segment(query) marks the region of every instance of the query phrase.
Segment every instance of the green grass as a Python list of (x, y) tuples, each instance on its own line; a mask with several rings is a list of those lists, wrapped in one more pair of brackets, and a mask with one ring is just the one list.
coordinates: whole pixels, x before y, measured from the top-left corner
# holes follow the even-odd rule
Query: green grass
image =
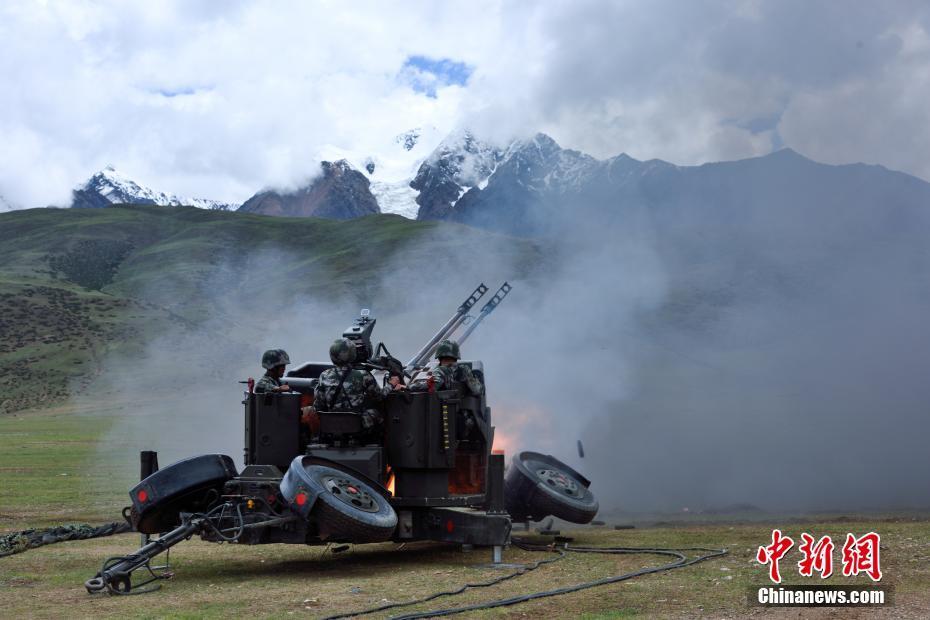
[[(501, 571), (482, 567), (490, 559), (487, 549), (469, 551), (431, 543), (363, 545), (337, 556), (329, 548), (288, 545), (243, 546), (210, 544), (195, 539), (178, 545), (170, 556), (176, 576), (155, 593), (129, 597), (89, 596), (81, 584), (95, 574), (105, 557), (132, 552), (139, 544), (138, 535), (128, 534), (102, 539), (61, 543), (0, 559), (0, 605), (5, 617), (59, 618), (65, 609), (73, 617), (220, 618), (245, 616), (259, 618), (316, 617), (421, 597), (430, 593), (496, 577)], [(604, 546), (677, 547), (705, 546), (729, 548), (728, 556), (682, 569), (571, 594), (478, 613), (471, 617), (557, 617), (608, 618), (786, 616), (782, 612), (747, 607), (748, 588), (767, 584), (766, 569), (754, 561), (755, 549), (768, 541), (774, 526), (797, 540), (803, 531), (840, 540), (849, 532), (878, 531), (882, 536), (883, 583), (895, 586), (895, 607), (888, 610), (893, 616), (926, 617), (930, 612), (930, 521), (916, 517), (850, 517), (840, 518), (672, 524), (617, 531), (608, 527), (576, 527), (562, 532), (574, 536), (576, 544)], [(111, 422), (127, 412), (116, 406), (106, 412), (55, 408), (0, 418), (0, 532), (68, 522), (107, 522), (115, 519), (137, 472), (137, 461), (101, 465)], [(464, 605), (583, 582), (669, 561), (652, 555), (600, 556), (569, 554), (565, 559), (499, 585), (405, 609), (409, 611)], [(796, 574), (796, 548), (781, 564), (786, 584), (812, 584)], [(511, 548), (505, 552), (505, 562), (531, 562), (545, 555)], [(826, 584), (869, 584), (868, 577), (844, 578), (836, 574)]]
[(97, 457), (98, 451), (106, 448), (100, 441), (110, 426), (113, 418), (97, 413), (80, 413), (67, 408), (20, 415), (10, 415), (0, 418), (0, 529), (13, 530), (57, 524), (64, 522), (106, 522), (118, 520), (121, 507), (125, 504), (125, 494), (132, 479), (132, 472)]

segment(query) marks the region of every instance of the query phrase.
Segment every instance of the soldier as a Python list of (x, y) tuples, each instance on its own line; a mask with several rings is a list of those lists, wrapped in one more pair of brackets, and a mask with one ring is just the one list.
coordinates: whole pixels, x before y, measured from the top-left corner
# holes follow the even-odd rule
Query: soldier
[(291, 363), (288, 355), (283, 349), (274, 349), (264, 352), (262, 359), (262, 366), (267, 370), (263, 376), (256, 384), (253, 391), (258, 394), (272, 392), (276, 393), (290, 391), (290, 387), (286, 384), (281, 384), (281, 379), (284, 375), (286, 365)]
[[(467, 394), (478, 396), (483, 393), (484, 387), (481, 382), (473, 373), (470, 367), (457, 363), (460, 358), (460, 350), (457, 342), (450, 340), (444, 340), (439, 343), (436, 352), (436, 357), (439, 361), (438, 365), (432, 372), (435, 390), (459, 390), (463, 396)], [(419, 380), (410, 388), (415, 391), (422, 391), (428, 388), (428, 383), (424, 380)]]
[(349, 339), (339, 339), (330, 346), (330, 357), (336, 367), (328, 369), (321, 374), (314, 395), (315, 406), (318, 411), (350, 411), (360, 414), (365, 431), (370, 432), (382, 423), (383, 417), (380, 406), (385, 396), (398, 386), (399, 381), (395, 376), (391, 380), (391, 385), (379, 388), (376, 380), (370, 371), (351, 367), (356, 358), (356, 347)]

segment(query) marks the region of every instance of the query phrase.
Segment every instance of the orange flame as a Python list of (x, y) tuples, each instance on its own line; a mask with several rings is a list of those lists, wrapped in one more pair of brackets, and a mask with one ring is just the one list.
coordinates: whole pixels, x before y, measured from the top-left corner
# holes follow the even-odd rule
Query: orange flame
[(386, 488), (393, 497), (395, 494), (395, 474), (391, 473), (387, 483)]
[(548, 427), (550, 418), (547, 412), (534, 404), (522, 403), (515, 405), (506, 402), (503, 406), (499, 405), (494, 417), (495, 429), (492, 451), (496, 452), (502, 451), (506, 454), (515, 454), (522, 450), (528, 449), (527, 446), (521, 445), (521, 439), (526, 433), (528, 427), (544, 428)]
[(502, 453), (506, 454), (511, 453), (514, 445), (513, 441), (507, 434), (496, 428), (494, 434), (494, 438), (492, 446), (492, 452), (497, 453)]

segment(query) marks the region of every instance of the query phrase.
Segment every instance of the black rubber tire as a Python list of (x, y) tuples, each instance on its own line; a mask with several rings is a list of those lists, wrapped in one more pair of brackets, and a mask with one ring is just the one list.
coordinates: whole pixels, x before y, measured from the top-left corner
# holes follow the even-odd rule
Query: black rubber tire
[[(157, 471), (136, 485), (129, 493), (132, 501), (130, 520), (137, 531), (148, 534), (153, 534), (169, 531), (180, 524), (180, 512), (203, 512), (210, 508), (218, 499), (226, 482), (238, 475), (232, 459), (227, 455), (210, 454), (185, 459)], [(140, 491), (145, 493), (145, 501), (140, 501)]]
[[(600, 506), (589, 488), (589, 481), (573, 469), (551, 456), (533, 452), (524, 452), (515, 456), (505, 480), (505, 499), (508, 511), (515, 520), (531, 519), (537, 521), (552, 516), (574, 523), (585, 524), (593, 520)], [(549, 475), (540, 475), (541, 471), (551, 472)]]
[[(393, 508), (385, 497), (375, 489), (357, 477), (345, 471), (322, 465), (309, 465), (304, 468), (307, 474), (305, 479), (320, 491), (310, 515), (316, 518), (321, 537), (328, 541), (359, 543), (382, 542), (391, 539), (397, 525), (397, 515)], [(361, 509), (336, 496), (338, 487), (330, 488), (325, 481), (333, 477), (347, 481), (361, 493), (374, 508), (373, 512)]]

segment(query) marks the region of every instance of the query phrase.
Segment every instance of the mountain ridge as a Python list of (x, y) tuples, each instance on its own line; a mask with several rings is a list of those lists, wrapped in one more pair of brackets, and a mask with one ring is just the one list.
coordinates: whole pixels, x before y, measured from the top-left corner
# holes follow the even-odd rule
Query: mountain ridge
[(180, 197), (176, 195), (157, 191), (139, 184), (116, 170), (115, 166), (110, 165), (91, 176), (86, 182), (72, 192), (71, 208), (100, 208), (118, 204), (154, 205), (163, 206), (190, 206), (213, 210), (231, 210), (235, 205), (214, 200)]
[[(585, 213), (586, 218), (605, 215), (585, 205), (600, 204), (602, 213), (633, 200), (646, 201), (657, 197), (666, 202), (696, 175), (714, 177), (723, 193), (739, 187), (742, 181), (726, 175), (750, 174), (752, 180), (784, 194), (783, 188), (772, 188), (765, 175), (776, 175), (785, 186), (795, 184), (786, 171), (803, 175), (809, 191), (808, 204), (813, 196), (823, 196), (811, 174), (824, 177), (818, 182), (842, 183), (835, 178), (838, 170), (849, 174), (848, 186), (867, 169), (875, 171), (874, 180), (887, 187), (896, 178), (923, 196), (926, 181), (876, 164), (822, 164), (786, 147), (761, 156), (680, 166), (660, 159), (637, 160), (625, 152), (602, 160), (577, 150), (563, 148), (552, 138), (544, 133), (498, 146), (487, 143), (466, 129), (457, 130), (437, 141), (435, 129), (415, 129), (396, 136), (383, 154), (344, 153), (346, 157), (320, 161), (320, 174), (303, 187), (290, 191), (267, 189), (258, 192), (238, 207), (244, 211), (268, 215), (313, 216), (347, 219), (377, 213), (398, 213), (410, 219), (454, 221), (515, 234), (540, 235), (543, 221), (550, 218), (562, 219), (558, 211)], [(73, 191), (73, 208), (95, 208), (121, 204), (187, 205), (211, 209), (233, 209), (235, 205), (204, 199), (184, 198), (146, 188), (109, 166)], [(746, 177), (739, 192), (747, 198), (752, 196)], [(702, 189), (710, 201), (713, 189), (705, 183)], [(16, 208), (0, 200), (0, 210)], [(340, 149), (329, 149), (338, 156)], [(568, 201), (560, 207), (553, 203)]]
[(881, 219), (883, 205), (892, 204), (918, 214), (927, 212), (921, 205), (930, 204), (930, 182), (882, 167), (863, 163), (836, 165), (818, 163), (790, 149), (736, 161), (710, 162), (694, 166), (679, 166), (660, 160), (639, 161), (625, 154), (602, 160), (555, 145), (554, 141), (536, 139), (519, 144), (489, 178), (485, 187), (471, 187), (451, 208), (447, 219), (513, 234), (534, 235), (551, 233), (572, 218), (609, 219), (625, 209), (644, 209), (654, 217), (668, 217), (670, 209), (686, 220), (698, 208), (713, 222), (714, 217), (767, 217), (766, 212), (792, 212), (804, 223), (806, 214), (817, 213), (841, 217), (844, 213), (836, 208), (837, 199), (844, 202), (852, 212)]

